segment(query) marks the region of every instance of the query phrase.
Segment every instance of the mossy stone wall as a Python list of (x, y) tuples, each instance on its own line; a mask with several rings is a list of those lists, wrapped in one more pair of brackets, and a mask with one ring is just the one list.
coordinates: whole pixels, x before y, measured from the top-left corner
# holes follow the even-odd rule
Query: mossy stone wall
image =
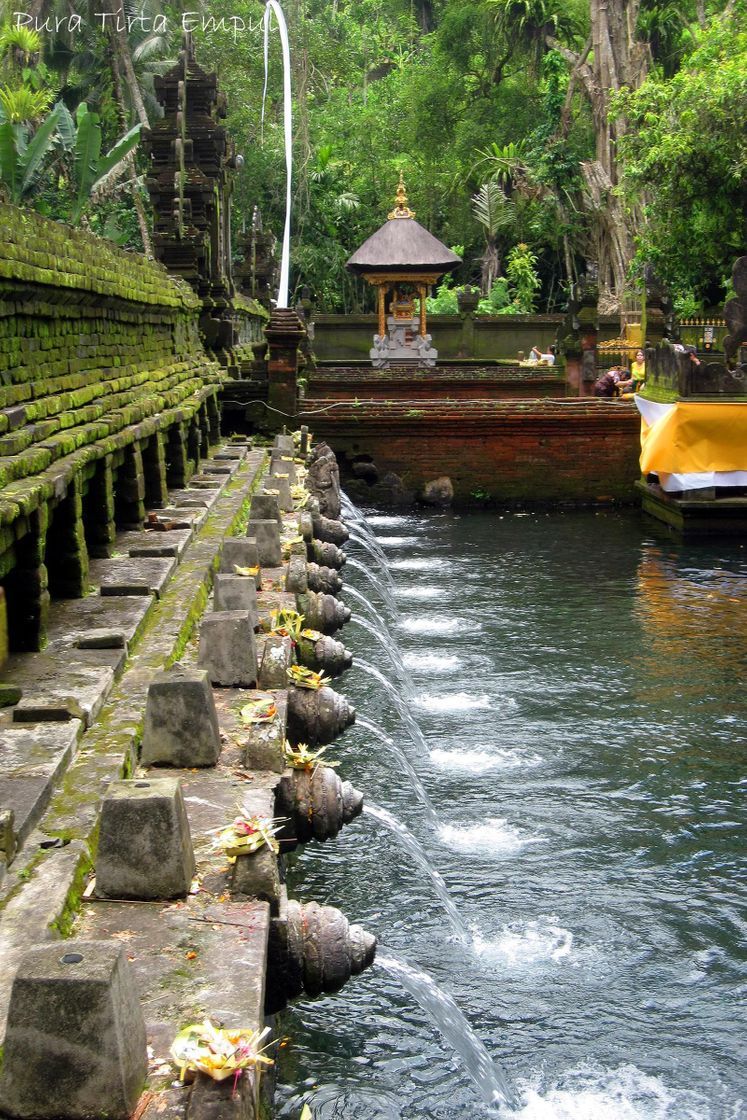
[(188, 285), (169, 276), (162, 266), (92, 235), (0, 203), (0, 575), (7, 597), (11, 648), (19, 648), (21, 626), (29, 632), (22, 645), (32, 649), (43, 643), (44, 617), (49, 594), (85, 594), (89, 549), (100, 556), (112, 543), (119, 509), (139, 517), (146, 499), (162, 505), (167, 475), (183, 484), (219, 436), (217, 394), (223, 375), (220, 366), (204, 351), (197, 328), (201, 302)]

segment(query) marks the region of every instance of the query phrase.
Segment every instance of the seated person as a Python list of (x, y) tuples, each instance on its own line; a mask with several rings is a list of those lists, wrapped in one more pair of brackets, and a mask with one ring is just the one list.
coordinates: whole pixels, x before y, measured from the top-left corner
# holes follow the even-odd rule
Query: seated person
[(542, 356), (540, 349), (536, 346), (533, 346), (530, 351), (528, 359), (528, 362), (534, 364), (539, 363)]
[(645, 355), (643, 351), (639, 349), (636, 354), (636, 358), (631, 365), (630, 376), (628, 379), (620, 381), (618, 388), (620, 395), (624, 399), (632, 399), (633, 395), (642, 390), (645, 386)]
[(541, 353), (540, 357), (540, 361), (545, 364), (552, 366), (555, 362), (555, 347), (552, 345), (546, 353)]
[(622, 377), (622, 371), (617, 367), (612, 367), (605, 373), (599, 376), (594, 384), (592, 391), (594, 396), (606, 398), (611, 398), (617, 395), (618, 387)]

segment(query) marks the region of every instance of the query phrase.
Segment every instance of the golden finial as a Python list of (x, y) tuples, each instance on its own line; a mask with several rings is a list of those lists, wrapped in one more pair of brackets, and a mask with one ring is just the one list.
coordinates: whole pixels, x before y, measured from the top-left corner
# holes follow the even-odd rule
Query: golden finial
[(402, 170), (400, 170), (399, 177), (399, 181), (395, 198), (395, 209), (388, 214), (388, 220), (399, 218), (414, 218), (416, 213), (407, 206), (408, 200)]

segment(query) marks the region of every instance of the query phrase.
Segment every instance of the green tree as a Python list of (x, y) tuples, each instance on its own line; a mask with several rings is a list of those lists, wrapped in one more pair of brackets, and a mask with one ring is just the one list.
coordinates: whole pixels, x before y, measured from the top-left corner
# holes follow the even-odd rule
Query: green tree
[(644, 221), (638, 237), (637, 264), (651, 263), (662, 278), (668, 281), (677, 296), (694, 295), (715, 302), (734, 257), (744, 248), (747, 213), (747, 154), (743, 140), (747, 130), (747, 6), (743, 0), (737, 0), (723, 14), (713, 17), (704, 30), (695, 33), (696, 48), (673, 78), (651, 75), (637, 90), (620, 94), (614, 103), (615, 111), (630, 122), (621, 143), (623, 199), (628, 206), (642, 206)]

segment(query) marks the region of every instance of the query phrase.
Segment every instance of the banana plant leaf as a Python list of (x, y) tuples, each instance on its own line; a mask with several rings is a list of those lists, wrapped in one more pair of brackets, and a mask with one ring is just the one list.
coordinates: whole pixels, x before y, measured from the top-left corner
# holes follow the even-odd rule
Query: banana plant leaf
[(91, 191), (95, 190), (98, 184), (120, 163), (134, 150), (140, 139), (141, 126), (139, 122), (116, 142), (107, 154), (99, 160), (96, 177), (91, 186)]
[(77, 187), (76, 201), (71, 216), (74, 222), (79, 221), (98, 173), (102, 137), (98, 114), (91, 112), (83, 102), (76, 111), (77, 126), (74, 164)]
[(21, 185), (21, 193), (25, 194), (32, 189), (46, 163), (49, 153), (53, 146), (55, 136), (57, 132), (59, 119), (58, 107), (56, 105), (47, 116), (30, 141), (26, 150), (23, 161), (23, 179)]
[(0, 174), (3, 183), (7, 189), (12, 201), (17, 202), (19, 198), (20, 172), (15, 131), (11, 123), (4, 121), (0, 126)]

